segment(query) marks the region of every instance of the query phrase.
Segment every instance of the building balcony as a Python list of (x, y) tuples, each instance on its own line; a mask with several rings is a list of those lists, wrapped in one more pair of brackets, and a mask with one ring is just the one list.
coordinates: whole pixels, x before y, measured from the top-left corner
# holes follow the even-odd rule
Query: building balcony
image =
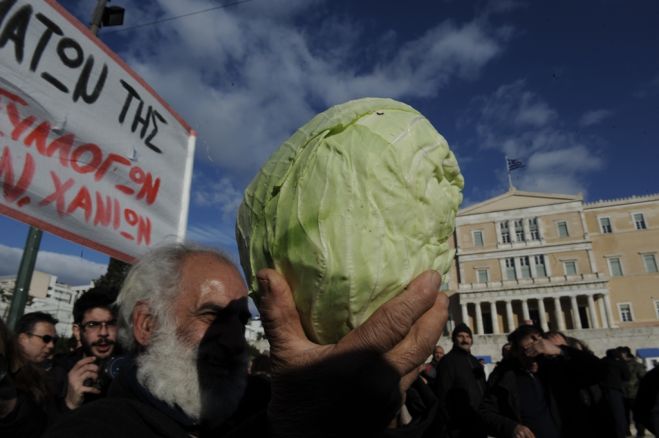
[(458, 287), (458, 292), (494, 291), (508, 289), (542, 287), (567, 285), (587, 283), (605, 282), (608, 281), (608, 276), (601, 273), (586, 273), (588, 274), (568, 275), (532, 278), (523, 278), (512, 280), (494, 281), (483, 283), (460, 283)]

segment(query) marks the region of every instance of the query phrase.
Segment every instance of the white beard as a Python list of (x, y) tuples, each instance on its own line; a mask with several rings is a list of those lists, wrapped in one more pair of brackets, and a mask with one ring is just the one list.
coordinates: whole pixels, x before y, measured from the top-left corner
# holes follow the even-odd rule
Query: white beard
[(139, 355), (137, 361), (137, 381), (152, 393), (155, 397), (173, 407), (178, 405), (193, 421), (198, 421), (201, 413), (201, 393), (197, 369), (197, 346), (188, 346), (178, 338), (173, 323), (164, 323), (156, 332), (145, 352)]

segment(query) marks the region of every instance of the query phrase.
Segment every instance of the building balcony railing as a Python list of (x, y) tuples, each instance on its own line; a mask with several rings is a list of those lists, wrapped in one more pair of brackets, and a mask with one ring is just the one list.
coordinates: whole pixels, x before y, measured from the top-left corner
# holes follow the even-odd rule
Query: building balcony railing
[(512, 280), (494, 281), (483, 283), (460, 283), (458, 287), (458, 292), (467, 292), (476, 291), (495, 290), (516, 288), (543, 287), (554, 285), (558, 285), (595, 282), (604, 282), (608, 280), (608, 276), (601, 273), (586, 273), (588, 274), (567, 275), (531, 278), (523, 278)]

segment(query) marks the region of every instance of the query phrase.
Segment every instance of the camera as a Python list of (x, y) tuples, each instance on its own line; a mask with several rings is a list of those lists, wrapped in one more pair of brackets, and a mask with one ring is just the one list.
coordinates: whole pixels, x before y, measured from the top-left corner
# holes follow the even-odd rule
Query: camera
[(98, 379), (87, 378), (83, 383), (85, 386), (94, 387), (102, 391), (107, 388), (112, 381), (126, 365), (129, 361), (128, 356), (115, 356), (100, 360), (97, 363), (99, 368)]

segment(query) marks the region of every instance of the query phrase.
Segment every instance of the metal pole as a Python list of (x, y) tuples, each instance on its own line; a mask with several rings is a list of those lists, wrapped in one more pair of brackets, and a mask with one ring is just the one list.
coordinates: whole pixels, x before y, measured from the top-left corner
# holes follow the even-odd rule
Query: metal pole
[(97, 0), (97, 3), (93, 13), (92, 20), (90, 27), (91, 32), (96, 36), (101, 26), (102, 19), (105, 8), (108, 0)]
[(506, 169), (508, 178), (509, 186), (509, 191), (513, 189), (513, 187), (511, 175), (509, 167), (508, 160), (507, 156), (505, 156)]
[(20, 317), (23, 315), (29, 292), (32, 277), (40, 244), (42, 233), (40, 229), (30, 226), (29, 231), (16, 280), (15, 288), (11, 303), (7, 320), (7, 325), (13, 330)]

